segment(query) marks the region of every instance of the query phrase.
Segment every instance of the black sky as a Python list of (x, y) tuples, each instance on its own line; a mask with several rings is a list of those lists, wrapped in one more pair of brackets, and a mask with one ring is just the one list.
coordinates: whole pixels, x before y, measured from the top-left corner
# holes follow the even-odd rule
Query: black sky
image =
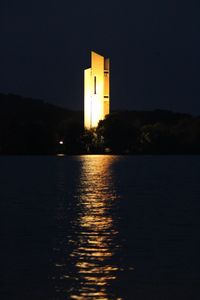
[(90, 66), (90, 51), (93, 50), (111, 58), (111, 101), (113, 109), (167, 109), (200, 114), (200, 23), (198, 2), (169, 0), (157, 1), (152, 0), (122, 1), (117, 0), (97, 1), (84, 0), (80, 1), (53, 0), (0, 0), (0, 92), (10, 92), (32, 97), (41, 98), (53, 103), (74, 109), (83, 109), (83, 69)]

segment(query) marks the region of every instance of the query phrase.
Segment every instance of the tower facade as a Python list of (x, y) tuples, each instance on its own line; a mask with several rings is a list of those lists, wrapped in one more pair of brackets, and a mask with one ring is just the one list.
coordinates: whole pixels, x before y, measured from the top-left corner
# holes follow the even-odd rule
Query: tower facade
[(110, 64), (109, 59), (106, 59), (102, 56), (92, 51), (91, 54), (91, 68), (86, 69), (84, 72), (84, 128), (89, 129), (97, 127), (99, 121), (104, 119), (106, 115), (110, 113)]

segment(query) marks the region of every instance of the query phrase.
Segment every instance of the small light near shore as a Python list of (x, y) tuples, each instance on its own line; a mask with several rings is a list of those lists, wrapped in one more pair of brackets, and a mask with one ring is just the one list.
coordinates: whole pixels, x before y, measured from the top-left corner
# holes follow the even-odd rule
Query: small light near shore
[(63, 141), (61, 139), (59, 142), (60, 145), (63, 145)]

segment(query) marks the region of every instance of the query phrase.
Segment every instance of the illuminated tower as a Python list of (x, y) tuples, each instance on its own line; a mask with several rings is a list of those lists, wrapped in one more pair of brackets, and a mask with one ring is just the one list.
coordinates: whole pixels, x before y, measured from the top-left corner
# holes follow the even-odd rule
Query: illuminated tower
[(110, 99), (109, 82), (110, 72), (109, 59), (106, 59), (102, 56), (92, 51), (91, 54), (91, 68), (85, 70), (84, 73), (84, 128), (89, 129), (97, 127), (99, 121), (104, 119), (107, 114), (109, 114), (110, 108)]

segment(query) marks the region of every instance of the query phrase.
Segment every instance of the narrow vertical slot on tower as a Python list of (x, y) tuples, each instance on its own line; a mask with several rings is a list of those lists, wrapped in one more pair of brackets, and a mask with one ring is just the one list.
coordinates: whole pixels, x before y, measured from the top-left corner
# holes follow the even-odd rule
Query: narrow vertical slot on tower
[(94, 76), (94, 94), (96, 94), (96, 76)]

